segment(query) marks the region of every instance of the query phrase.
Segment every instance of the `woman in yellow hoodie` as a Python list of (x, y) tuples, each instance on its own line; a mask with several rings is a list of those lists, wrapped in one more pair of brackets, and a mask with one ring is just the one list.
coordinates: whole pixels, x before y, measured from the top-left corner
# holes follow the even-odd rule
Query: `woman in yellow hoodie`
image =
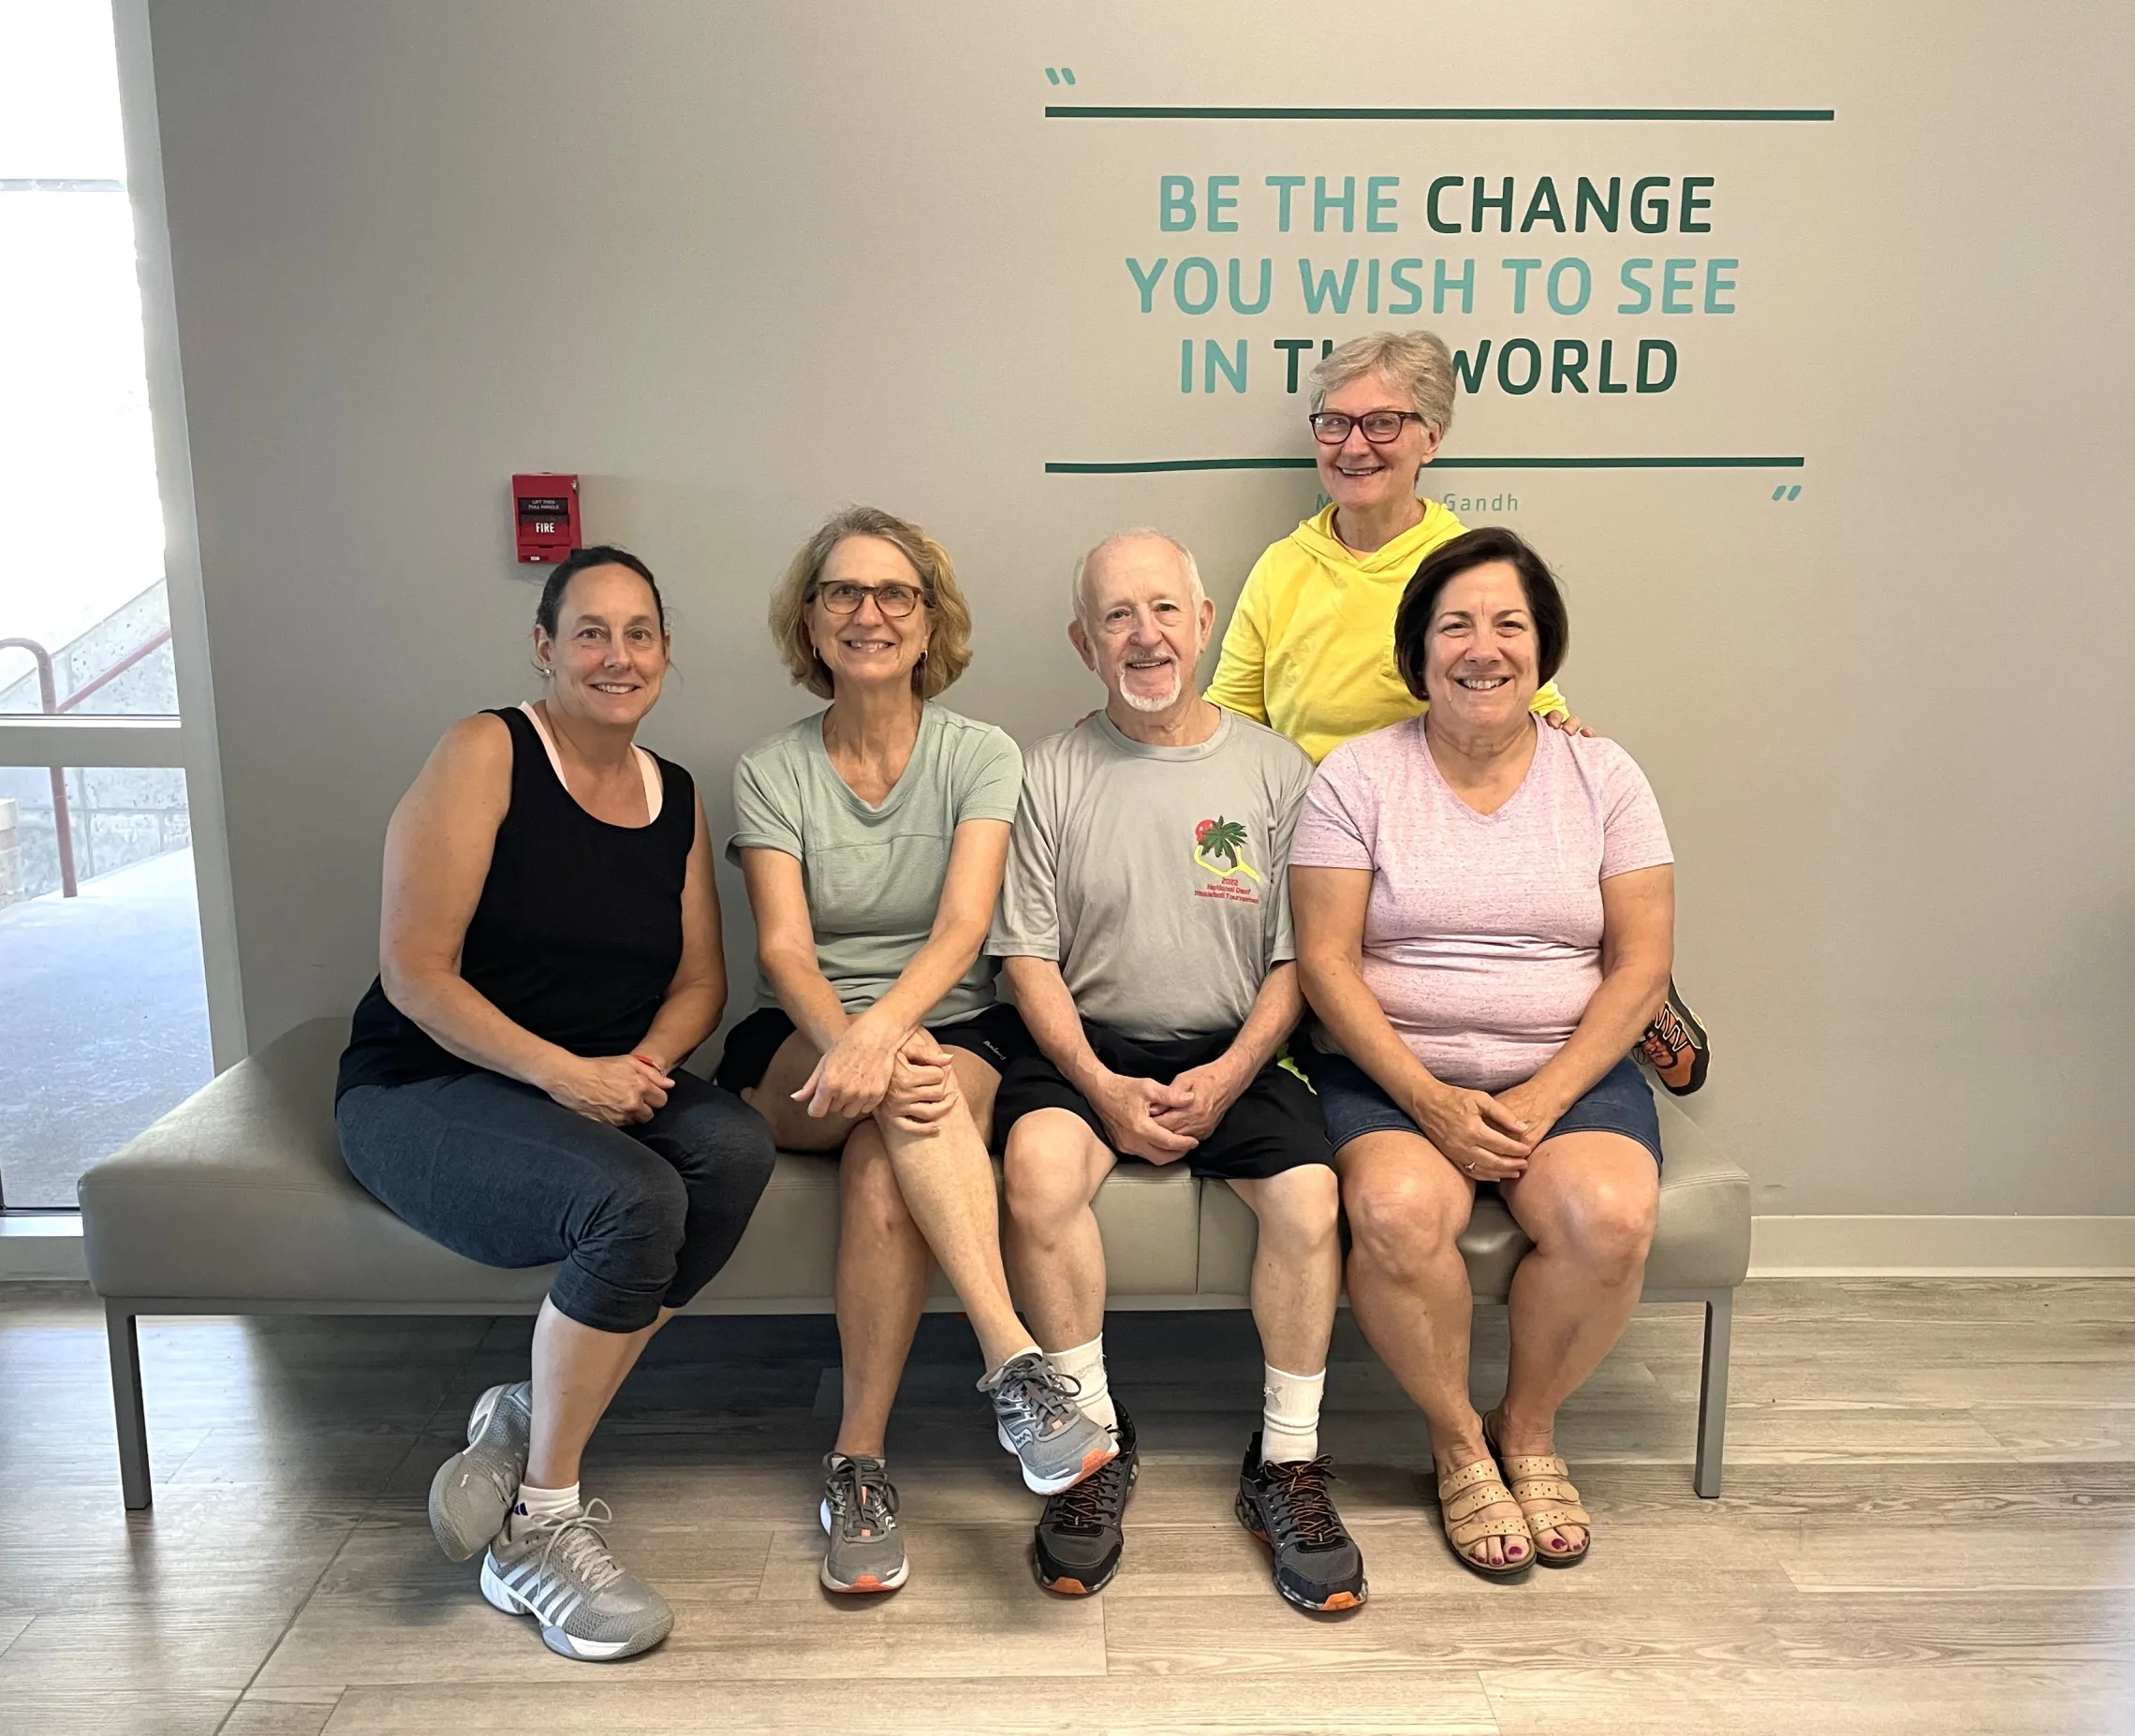
[[(1371, 333), (1337, 347), (1314, 370), (1313, 428), (1319, 478), (1331, 503), (1267, 550), (1253, 567), (1229, 625), (1208, 699), (1296, 741), (1316, 762), (1347, 740), (1412, 717), (1421, 710), (1393, 665), (1393, 623), (1402, 594), (1423, 556), (1466, 529), (1450, 510), (1416, 493), (1421, 469), (1436, 456), (1452, 416), (1455, 384), (1450, 356), (1436, 333)], [(1578, 728), (1554, 684), (1543, 684), (1532, 708), (1562, 728)]]
[[(1296, 741), (1317, 763), (1344, 742), (1415, 716), (1423, 709), (1395, 667), (1393, 624), (1406, 584), (1424, 556), (1466, 529), (1449, 508), (1416, 493), (1421, 471), (1436, 454), (1453, 414), (1455, 379), (1450, 352), (1435, 332), (1369, 333), (1336, 347), (1314, 369), (1312, 426), (1318, 476), (1331, 503), (1266, 550), (1253, 567), (1231, 617), (1207, 698)], [(1665, 1084), (1680, 1095), (1702, 1084), (1708, 1057), (1706, 1035), (1671, 983), (1668, 1001), (1644, 1040), (1645, 1054)], [(1586, 734), (1553, 682), (1540, 686), (1531, 708), (1559, 728)]]

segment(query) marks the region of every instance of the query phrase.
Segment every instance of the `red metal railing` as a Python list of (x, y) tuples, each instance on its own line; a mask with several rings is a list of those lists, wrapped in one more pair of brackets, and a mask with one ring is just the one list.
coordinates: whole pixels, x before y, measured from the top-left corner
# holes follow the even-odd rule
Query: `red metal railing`
[[(170, 640), (170, 630), (165, 627), (108, 669), (62, 699), (57, 695), (54, 665), (51, 653), (39, 642), (24, 638), (0, 638), (0, 651), (18, 649), (29, 654), (36, 664), (42, 714), (64, 714)], [(50, 769), (56, 845), (64, 898), (78, 897), (79, 886), (64, 770), (56, 766)]]
[[(79, 891), (64, 771), (55, 765), (50, 769), (56, 844), (64, 897), (76, 897)], [(40, 642), (22, 638), (0, 639), (0, 650), (18, 649), (29, 654), (36, 663), (42, 714), (58, 714), (58, 706), (52, 657)]]
[(58, 702), (57, 712), (63, 714), (74, 709), (83, 700), (119, 676), (126, 672), (171, 640), (170, 630), (167, 625), (114, 664)]

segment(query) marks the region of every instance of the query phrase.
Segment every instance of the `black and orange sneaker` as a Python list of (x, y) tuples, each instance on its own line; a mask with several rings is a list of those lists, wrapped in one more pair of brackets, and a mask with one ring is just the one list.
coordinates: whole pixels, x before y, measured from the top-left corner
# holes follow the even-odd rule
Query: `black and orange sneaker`
[(1271, 1548), (1274, 1582), (1279, 1594), (1292, 1605), (1310, 1611), (1347, 1611), (1363, 1605), (1368, 1595), (1361, 1552), (1347, 1531), (1327, 1492), (1332, 1462), (1324, 1456), (1303, 1462), (1263, 1463), (1260, 1433), (1257, 1431), (1249, 1443), (1242, 1468), (1236, 1509), (1242, 1524)]
[(1101, 1590), (1116, 1573), (1124, 1549), (1123, 1513), (1138, 1478), (1138, 1449), (1132, 1421), (1122, 1407), (1117, 1414), (1118, 1455), (1093, 1476), (1048, 1499), (1035, 1532), (1035, 1559), (1038, 1580), (1046, 1589), (1068, 1595), (1088, 1595)]
[(1641, 1039), (1638, 1051), (1672, 1096), (1687, 1096), (1699, 1090), (1706, 1081), (1710, 1058), (1709, 1039), (1704, 1027), (1679, 993), (1671, 978), (1664, 1005)]

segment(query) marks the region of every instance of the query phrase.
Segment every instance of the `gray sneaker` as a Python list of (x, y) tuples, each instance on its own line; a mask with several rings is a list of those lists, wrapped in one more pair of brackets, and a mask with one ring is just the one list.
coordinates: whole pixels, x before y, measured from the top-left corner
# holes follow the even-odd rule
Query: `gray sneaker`
[(880, 1457), (831, 1454), (825, 1458), (826, 1484), (819, 1517), (829, 1541), (819, 1573), (822, 1584), (833, 1593), (876, 1593), (894, 1590), (906, 1582), (909, 1568), (896, 1516), (898, 1498)]
[(658, 1643), (670, 1631), (674, 1616), (665, 1598), (617, 1563), (598, 1527), (613, 1518), (604, 1503), (595, 1500), (575, 1517), (526, 1521), (518, 1538), (500, 1533), (492, 1543), (483, 1563), (479, 1584), (484, 1597), (500, 1611), (535, 1615), (546, 1644), (563, 1656), (609, 1662), (634, 1655)]
[(526, 1463), (531, 1422), (531, 1383), (523, 1381), (489, 1388), (474, 1406), (467, 1425), (468, 1447), (444, 1463), (434, 1476), (429, 1493), (429, 1516), (436, 1540), (448, 1558), (458, 1562), (475, 1556), (502, 1528), (517, 1495)]
[(992, 1396), (1000, 1445), (1019, 1458), (1025, 1485), (1036, 1493), (1052, 1494), (1075, 1485), (1118, 1455), (1120, 1444), (1110, 1431), (1087, 1417), (1076, 1403), (1077, 1382), (1056, 1373), (1035, 1348), (1013, 1359), (979, 1383), (979, 1389)]

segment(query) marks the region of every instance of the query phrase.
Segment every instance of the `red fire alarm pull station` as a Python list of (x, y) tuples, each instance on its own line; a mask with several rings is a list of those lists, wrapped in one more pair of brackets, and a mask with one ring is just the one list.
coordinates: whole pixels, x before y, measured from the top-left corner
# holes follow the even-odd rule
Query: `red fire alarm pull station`
[(512, 477), (517, 559), (522, 563), (559, 564), (582, 544), (578, 476), (574, 474), (524, 474)]

